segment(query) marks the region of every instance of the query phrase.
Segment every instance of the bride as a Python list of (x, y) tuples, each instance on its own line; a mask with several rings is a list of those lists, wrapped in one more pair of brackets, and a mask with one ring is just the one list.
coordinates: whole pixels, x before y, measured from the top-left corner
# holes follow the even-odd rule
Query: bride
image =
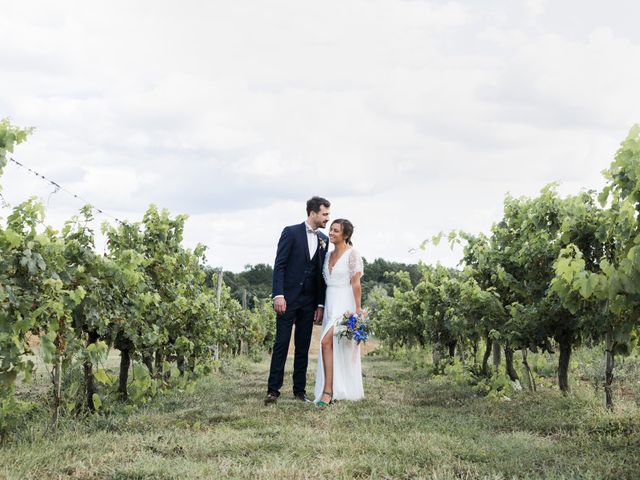
[(315, 390), (315, 403), (319, 406), (325, 406), (333, 400), (361, 400), (364, 396), (361, 368), (360, 346), (354, 341), (339, 337), (341, 326), (336, 326), (346, 312), (361, 314), (362, 310), (361, 305), (361, 285), (360, 280), (363, 274), (363, 265), (362, 258), (352, 246), (351, 239), (354, 227), (348, 219), (337, 219), (330, 225), (329, 240), (335, 247), (331, 253), (324, 258), (323, 274), (327, 287), (321, 337), (321, 346), (318, 356)]

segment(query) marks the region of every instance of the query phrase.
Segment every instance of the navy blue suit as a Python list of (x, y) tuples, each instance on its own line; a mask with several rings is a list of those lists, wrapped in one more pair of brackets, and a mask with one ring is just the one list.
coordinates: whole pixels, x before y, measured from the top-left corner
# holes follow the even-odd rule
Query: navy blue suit
[(313, 327), (313, 316), (318, 305), (323, 304), (326, 288), (322, 274), (322, 269), (328, 245), (328, 238), (322, 233), (318, 231), (318, 246), (314, 255), (310, 258), (307, 238), (306, 223), (284, 227), (278, 244), (273, 273), (273, 296), (284, 295), (286, 303), (286, 312), (278, 316), (276, 322), (276, 335), (272, 354), (268, 388), (269, 392), (279, 393), (283, 383), (284, 371), (293, 325), (296, 327), (294, 341), (295, 347), (293, 381), (293, 395), (305, 394), (308, 353)]

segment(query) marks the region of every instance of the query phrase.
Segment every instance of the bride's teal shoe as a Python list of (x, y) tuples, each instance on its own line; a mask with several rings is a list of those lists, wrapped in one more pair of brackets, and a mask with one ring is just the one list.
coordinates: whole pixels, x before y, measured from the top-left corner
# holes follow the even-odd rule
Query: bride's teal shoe
[(333, 403), (332, 401), (333, 397), (333, 392), (329, 392), (323, 391), (321, 397), (322, 399), (322, 395), (328, 395), (330, 398), (328, 402), (325, 402), (321, 400), (318, 400), (314, 402), (317, 407), (325, 407)]

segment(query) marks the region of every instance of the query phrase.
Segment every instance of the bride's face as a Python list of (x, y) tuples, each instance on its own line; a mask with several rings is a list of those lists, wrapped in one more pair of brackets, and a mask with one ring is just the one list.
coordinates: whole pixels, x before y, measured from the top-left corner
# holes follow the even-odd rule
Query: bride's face
[(331, 225), (330, 230), (328, 235), (329, 235), (330, 242), (334, 244), (343, 242), (344, 241), (344, 237), (342, 229), (342, 225), (339, 223), (335, 223)]

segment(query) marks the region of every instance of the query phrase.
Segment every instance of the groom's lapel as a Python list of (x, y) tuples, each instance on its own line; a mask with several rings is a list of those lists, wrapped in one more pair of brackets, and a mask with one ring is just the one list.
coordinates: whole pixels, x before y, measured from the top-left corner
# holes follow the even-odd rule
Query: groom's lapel
[(318, 239), (317, 249), (316, 251), (317, 261), (321, 266), (323, 262), (323, 255), (326, 254), (326, 249), (321, 247), (322, 242), (326, 245), (326, 241), (322, 235), (320, 234), (319, 234), (317, 235)]
[(300, 226), (300, 233), (302, 237), (302, 244), (304, 248), (303, 249), (305, 253), (305, 258), (308, 263), (311, 259), (309, 255), (309, 248), (306, 224), (304, 221)]

